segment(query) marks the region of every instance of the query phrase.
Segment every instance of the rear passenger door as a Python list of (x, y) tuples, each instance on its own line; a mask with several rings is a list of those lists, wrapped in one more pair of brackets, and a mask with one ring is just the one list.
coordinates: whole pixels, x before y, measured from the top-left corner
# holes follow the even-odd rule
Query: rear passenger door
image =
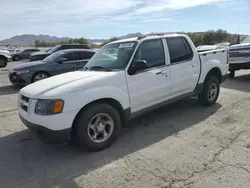
[(169, 55), (170, 63), (170, 68), (171, 96), (173, 97), (192, 92), (195, 88), (197, 84), (199, 78), (200, 70), (200, 62), (199, 60), (192, 50), (192, 49), (189, 43), (186, 38), (182, 37), (173, 37), (171, 38), (167, 38), (165, 39), (167, 43)]
[(77, 70), (81, 69), (85, 66), (89, 59), (91, 59), (94, 54), (94, 52), (82, 51), (78, 51), (74, 52), (75, 65), (75, 69)]

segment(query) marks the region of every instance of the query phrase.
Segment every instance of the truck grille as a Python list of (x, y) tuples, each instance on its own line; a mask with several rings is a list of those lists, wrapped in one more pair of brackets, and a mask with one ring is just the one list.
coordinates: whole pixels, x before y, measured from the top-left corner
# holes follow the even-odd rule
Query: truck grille
[(27, 112), (28, 111), (28, 107), (22, 104), (21, 103), (21, 108)]
[(27, 103), (29, 102), (29, 98), (23, 95), (22, 95), (21, 99)]
[(22, 94), (20, 104), (21, 107), (24, 111), (28, 112), (29, 100), (30, 98), (27, 97), (23, 95)]

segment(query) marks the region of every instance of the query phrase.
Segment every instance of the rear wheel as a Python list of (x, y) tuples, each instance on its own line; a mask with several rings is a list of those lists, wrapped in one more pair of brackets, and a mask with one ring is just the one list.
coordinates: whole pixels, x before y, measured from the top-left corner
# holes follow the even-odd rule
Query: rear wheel
[(89, 107), (81, 113), (79, 117), (76, 122), (76, 130), (77, 142), (81, 149), (89, 151), (95, 151), (107, 148), (107, 147), (111, 146), (118, 136), (120, 132), (121, 128), (121, 120), (118, 112), (112, 106), (102, 103), (98, 103), (100, 104), (95, 104)]
[(7, 60), (5, 58), (1, 57), (0, 58), (0, 68), (6, 67), (7, 65)]
[(31, 82), (33, 83), (47, 78), (51, 76), (47, 73), (45, 72), (37, 72), (39, 73), (35, 73), (32, 78)]
[(20, 59), (20, 56), (14, 56), (13, 59), (15, 61), (20, 61), (21, 57)]
[(217, 100), (219, 95), (220, 89), (220, 83), (218, 78), (216, 77), (210, 76), (205, 80), (203, 92), (199, 95), (198, 96), (198, 101), (202, 104), (208, 106), (213, 105)]

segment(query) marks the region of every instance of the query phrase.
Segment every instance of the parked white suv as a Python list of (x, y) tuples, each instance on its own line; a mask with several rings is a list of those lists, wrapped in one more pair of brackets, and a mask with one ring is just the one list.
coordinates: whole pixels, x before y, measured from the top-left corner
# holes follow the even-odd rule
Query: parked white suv
[(227, 51), (223, 49), (204, 52), (198, 54), (193, 43), (188, 36), (179, 34), (169, 35), (158, 35), (152, 36), (145, 36), (112, 42), (104, 46), (92, 57), (83, 70), (60, 75), (49, 78), (24, 87), (20, 92), (18, 103), (18, 109), (21, 119), (26, 126), (37, 133), (38, 137), (44, 141), (62, 142), (72, 140), (76, 141), (83, 149), (90, 150), (98, 150), (103, 149), (111, 145), (118, 136), (124, 122), (142, 113), (155, 108), (180, 99), (185, 97), (198, 96), (198, 100), (205, 105), (211, 105), (215, 103), (218, 97), (220, 89), (220, 84), (224, 79), (228, 72)]
[(11, 56), (9, 51), (5, 50), (1, 50), (0, 48), (0, 68), (6, 67), (9, 60), (10, 61), (11, 60)]

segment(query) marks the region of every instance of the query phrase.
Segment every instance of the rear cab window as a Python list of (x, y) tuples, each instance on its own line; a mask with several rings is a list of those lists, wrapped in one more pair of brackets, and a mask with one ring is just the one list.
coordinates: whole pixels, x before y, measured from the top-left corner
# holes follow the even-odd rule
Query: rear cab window
[(191, 47), (186, 38), (182, 37), (174, 37), (172, 38), (167, 38), (165, 39), (167, 43), (169, 51), (171, 65), (172, 64), (178, 63), (191, 60), (193, 56), (193, 52)]

